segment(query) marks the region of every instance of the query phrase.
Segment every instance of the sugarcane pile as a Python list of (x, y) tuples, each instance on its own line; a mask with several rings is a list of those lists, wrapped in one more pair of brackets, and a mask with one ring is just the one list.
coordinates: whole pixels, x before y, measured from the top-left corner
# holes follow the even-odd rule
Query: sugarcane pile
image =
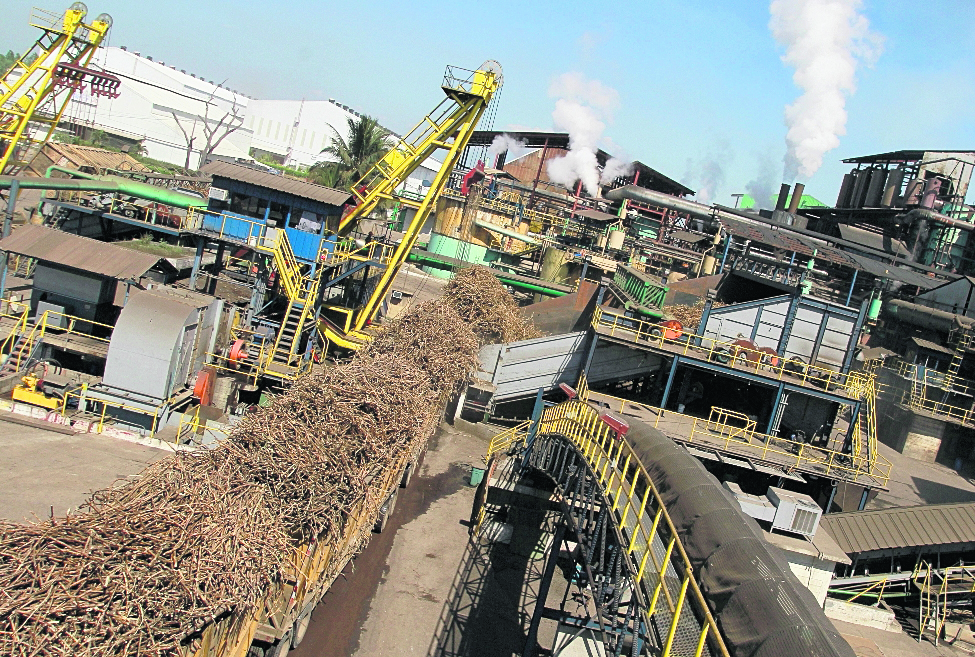
[(539, 337), (542, 335), (533, 324), (522, 317), (514, 300), (498, 282), (496, 277), (485, 267), (469, 267), (458, 273), (445, 288), (444, 296), (470, 324), (477, 334), (486, 336), (489, 343), (507, 343)]
[[(416, 307), (348, 362), (301, 378), (267, 407), (250, 414), (215, 449), (179, 453), (150, 465), (136, 481), (96, 493), (82, 512), (29, 525), (0, 521), (0, 655), (179, 655), (187, 638), (221, 615), (250, 613), (287, 570), (291, 552), (311, 539), (337, 544), (349, 515), (371, 493), (367, 483), (424, 443), (440, 421), (445, 400), (476, 371), (478, 345), (523, 329), (509, 316), (513, 304), (496, 279), (468, 270), (445, 298)], [(481, 291), (480, 302), (465, 296), (473, 286)]]
[[(679, 320), (686, 329), (695, 331), (699, 325), (703, 312), (705, 301), (702, 299), (693, 305), (680, 304), (676, 304), (664, 306), (663, 310), (668, 317)], [(715, 301), (712, 304), (712, 308), (720, 308), (727, 304)]]

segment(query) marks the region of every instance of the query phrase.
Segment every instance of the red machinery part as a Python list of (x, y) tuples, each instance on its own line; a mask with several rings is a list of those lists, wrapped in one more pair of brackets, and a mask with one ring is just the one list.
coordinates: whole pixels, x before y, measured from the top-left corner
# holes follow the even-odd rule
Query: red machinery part
[(247, 345), (246, 341), (242, 339), (237, 339), (230, 348), (229, 356), (229, 360), (236, 363), (247, 359), (249, 356), (247, 349)]
[(199, 400), (201, 405), (206, 406), (211, 404), (213, 395), (213, 388), (216, 376), (214, 370), (205, 368), (199, 371), (193, 390), (193, 396)]
[(683, 332), (683, 326), (681, 322), (677, 320), (667, 320), (660, 323), (660, 326), (664, 327), (664, 338), (670, 340), (675, 340), (680, 338)]
[(628, 433), (629, 426), (626, 421), (609, 412), (605, 412), (600, 415), (601, 422), (602, 421), (617, 433), (617, 438), (620, 439)]
[(560, 383), (559, 387), (566, 395), (569, 400), (577, 398), (577, 393), (575, 389), (565, 383)]

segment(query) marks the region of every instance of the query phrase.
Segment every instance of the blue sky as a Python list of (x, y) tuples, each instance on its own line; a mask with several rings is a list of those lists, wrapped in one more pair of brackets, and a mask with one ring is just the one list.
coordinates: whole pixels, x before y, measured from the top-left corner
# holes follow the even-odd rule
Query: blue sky
[[(504, 66), (505, 80), (494, 128), (552, 128), (553, 99), (546, 92), (552, 80), (565, 72), (580, 72), (617, 90), (621, 100), (604, 135), (630, 155), (672, 177), (698, 186), (704, 168), (723, 173), (714, 199), (725, 204), (770, 165), (780, 179), (785, 148), (783, 109), (800, 95), (769, 31), (769, 3), (744, 0), (651, 0), (611, 3), (497, 1), (490, 3), (439, 2), (391, 3), (365, 0), (355, 3), (168, 0), (164, 2), (87, 0), (92, 15), (108, 11), (115, 21), (110, 41), (261, 98), (335, 98), (403, 132), (440, 101), (440, 79), (446, 63), (472, 68), (489, 58)], [(838, 148), (827, 153), (822, 168), (806, 182), (808, 192), (832, 204), (846, 166), (841, 158), (898, 149), (975, 149), (975, 14), (971, 0), (930, 0), (922, 6), (906, 0), (865, 0), (863, 13), (884, 39), (884, 51), (872, 67), (860, 69), (857, 93), (847, 102), (847, 131)], [(0, 49), (24, 50), (37, 36), (26, 23), (33, 0), (4, 0)]]

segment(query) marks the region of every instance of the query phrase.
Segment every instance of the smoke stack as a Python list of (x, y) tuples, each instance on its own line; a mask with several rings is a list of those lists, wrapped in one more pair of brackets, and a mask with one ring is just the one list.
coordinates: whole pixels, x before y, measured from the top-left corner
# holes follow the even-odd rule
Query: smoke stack
[(776, 211), (784, 211), (789, 200), (790, 184), (784, 183), (780, 186), (780, 190), (775, 208)]
[(796, 183), (788, 209), (789, 213), (796, 213), (799, 207), (804, 190), (804, 183)]

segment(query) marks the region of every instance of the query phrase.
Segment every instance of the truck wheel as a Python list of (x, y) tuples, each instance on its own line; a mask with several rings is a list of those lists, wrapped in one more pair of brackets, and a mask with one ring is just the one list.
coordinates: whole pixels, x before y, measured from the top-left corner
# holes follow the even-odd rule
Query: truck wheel
[(311, 618), (311, 610), (297, 619), (292, 630), (291, 647), (293, 649), (298, 648), (304, 637), (310, 624)]
[(393, 513), (398, 492), (395, 489), (394, 492), (384, 505), (384, 509), (381, 513), (379, 518), (376, 522), (374, 529), (375, 533), (382, 533), (385, 529)]
[(417, 461), (412, 461), (414, 462), (409, 463), (404, 471), (400, 485), (401, 488), (407, 488), (410, 482), (414, 472), (417, 465)]
[(291, 649), (292, 635), (292, 631), (290, 628), (276, 644), (269, 649), (265, 651), (265, 657), (287, 657)]
[(257, 646), (252, 645), (248, 650), (245, 657), (265, 657), (265, 650)]

